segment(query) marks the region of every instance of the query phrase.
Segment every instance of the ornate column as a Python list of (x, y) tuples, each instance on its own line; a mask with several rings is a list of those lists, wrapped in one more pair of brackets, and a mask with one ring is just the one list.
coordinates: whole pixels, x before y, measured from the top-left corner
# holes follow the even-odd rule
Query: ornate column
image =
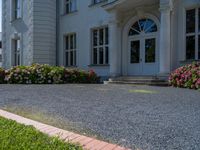
[(160, 0), (160, 10), (161, 16), (160, 33), (160, 67), (160, 74), (162, 75), (169, 74), (171, 70), (171, 36), (171, 17), (172, 5), (172, 1), (170, 0)]
[(120, 52), (120, 42), (119, 38), (120, 32), (118, 25), (117, 16), (116, 12), (110, 13), (111, 17), (110, 16), (109, 27), (109, 35), (110, 55), (109, 59), (110, 57), (110, 76), (113, 77), (119, 76), (120, 74), (121, 69), (120, 68), (121, 60), (121, 56), (119, 50)]

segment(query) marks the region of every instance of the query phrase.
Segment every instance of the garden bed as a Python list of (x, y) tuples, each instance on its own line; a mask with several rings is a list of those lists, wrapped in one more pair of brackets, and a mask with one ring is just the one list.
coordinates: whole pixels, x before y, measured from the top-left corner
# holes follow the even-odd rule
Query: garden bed
[(67, 143), (55, 137), (49, 137), (49, 136), (38, 131), (33, 127), (31, 126), (27, 126), (20, 124), (19, 124), (14, 121), (8, 120), (1, 117), (0, 118), (0, 141), (1, 149), (14, 150), (20, 149), (23, 150), (29, 149), (38, 150), (64, 150), (81, 150), (83, 149), (79, 146), (69, 143)]
[(78, 69), (69, 69), (62, 67), (53, 66), (45, 65), (34, 64), (31, 66), (17, 66), (7, 70), (0, 68), (0, 83), (17, 84), (58, 84), (77, 83), (97, 83), (99, 82), (99, 78), (93, 70), (87, 71), (82, 70)]

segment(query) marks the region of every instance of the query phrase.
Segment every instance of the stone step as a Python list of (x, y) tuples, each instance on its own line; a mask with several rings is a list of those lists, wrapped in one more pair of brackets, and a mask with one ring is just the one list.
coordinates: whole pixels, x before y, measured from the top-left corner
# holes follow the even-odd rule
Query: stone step
[(167, 78), (160, 78), (156, 76), (135, 76), (133, 77), (121, 77), (111, 78), (107, 81), (103, 83), (108, 84), (128, 84), (143, 85), (161, 86), (167, 86), (169, 85), (168, 82)]
[(166, 80), (162, 79), (164, 80), (158, 79), (136, 79), (132, 78), (131, 80), (131, 78), (127, 79), (123, 78), (125, 79), (109, 79), (110, 82), (118, 81), (129, 82), (167, 82), (167, 80)]
[(133, 76), (135, 77), (129, 76), (124, 76), (120, 77), (113, 78), (115, 79), (158, 79), (158, 77), (156, 76)]
[(168, 82), (139, 82), (125, 81), (104, 81), (104, 84), (128, 84), (139, 85), (143, 85), (158, 86), (169, 86)]

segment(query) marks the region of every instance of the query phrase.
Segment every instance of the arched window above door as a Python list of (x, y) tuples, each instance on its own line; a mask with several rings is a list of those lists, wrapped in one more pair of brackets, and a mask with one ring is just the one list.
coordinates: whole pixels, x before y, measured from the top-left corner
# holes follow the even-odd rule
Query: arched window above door
[(139, 35), (141, 32), (146, 33), (150, 33), (157, 32), (158, 29), (156, 24), (153, 20), (146, 18), (142, 18), (144, 19), (141, 19), (134, 23), (129, 31), (129, 36)]

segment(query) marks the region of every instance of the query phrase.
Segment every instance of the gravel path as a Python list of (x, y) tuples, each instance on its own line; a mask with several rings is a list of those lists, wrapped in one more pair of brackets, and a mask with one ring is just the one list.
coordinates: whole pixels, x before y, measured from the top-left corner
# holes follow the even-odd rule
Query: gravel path
[(133, 149), (152, 150), (200, 150), (200, 92), (186, 89), (179, 89), (168, 87), (133, 86), (129, 85), (0, 85), (0, 108), (10, 107), (23, 108), (40, 111), (45, 113), (50, 116), (54, 116), (59, 120), (68, 122), (73, 129), (83, 131), (88, 131), (105, 139)]

